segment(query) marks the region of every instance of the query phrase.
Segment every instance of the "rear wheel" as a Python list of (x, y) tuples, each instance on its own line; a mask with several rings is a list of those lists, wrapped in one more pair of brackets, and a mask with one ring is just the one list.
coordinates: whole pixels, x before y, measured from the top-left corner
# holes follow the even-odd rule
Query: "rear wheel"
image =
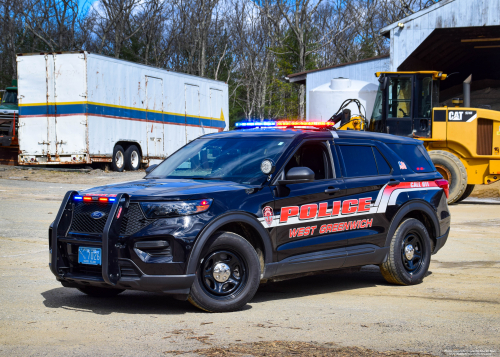
[(117, 295), (123, 292), (125, 290), (120, 289), (106, 288), (97, 287), (93, 286), (83, 286), (77, 288), (80, 292), (84, 293), (90, 296), (97, 297), (112, 297)]
[(462, 201), (469, 197), (473, 190), (474, 190), (475, 186), (476, 185), (467, 185), (467, 187), (463, 194), (462, 195), (456, 202), (457, 203)]
[(113, 171), (121, 172), (124, 170), (125, 166), (125, 155), (123, 147), (120, 145), (115, 145), (113, 152), (112, 163), (112, 167)]
[(390, 245), (390, 249), (388, 257), (386, 261), (380, 265), (381, 272), (386, 281), (396, 284), (403, 285), (412, 285), (421, 283), (427, 272), (430, 264), (431, 250), (431, 241), (427, 230), (423, 224), (417, 219), (410, 218), (403, 221), (399, 226), (393, 236)]
[(252, 245), (242, 237), (236, 234), (228, 232), (222, 232), (217, 234), (212, 243), (203, 255), (198, 267), (197, 276), (191, 290), (188, 300), (196, 307), (209, 312), (227, 312), (241, 309), (248, 302), (252, 299), (258, 288), (260, 281), (260, 265), (258, 256)]
[(126, 149), (125, 154), (125, 166), (127, 170), (131, 171), (135, 171), (139, 169), (140, 167), (141, 161), (141, 157), (140, 152), (137, 146), (135, 145), (131, 145)]
[(448, 204), (457, 202), (463, 195), (467, 187), (467, 172), (462, 162), (454, 155), (448, 152), (439, 150), (430, 151), (429, 154), (437, 170), (449, 184), (449, 191)]

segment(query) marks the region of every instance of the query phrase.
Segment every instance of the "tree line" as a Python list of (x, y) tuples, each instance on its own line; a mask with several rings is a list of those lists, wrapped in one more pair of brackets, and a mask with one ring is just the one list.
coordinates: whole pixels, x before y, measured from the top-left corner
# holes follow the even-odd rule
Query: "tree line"
[(12, 79), (17, 78), (16, 53), (56, 52), (84, 50), (161, 68), (224, 81), (229, 84), (230, 117), (231, 123), (243, 119), (286, 118), (305, 118), (305, 86), (288, 83), (287, 76), (291, 74), (385, 54), (389, 52), (389, 41), (378, 33), (381, 28), (440, 0), (204, 0), (98, 0), (82, 4), (81, 0), (0, 0), (0, 84), (2, 89), (9, 85)]

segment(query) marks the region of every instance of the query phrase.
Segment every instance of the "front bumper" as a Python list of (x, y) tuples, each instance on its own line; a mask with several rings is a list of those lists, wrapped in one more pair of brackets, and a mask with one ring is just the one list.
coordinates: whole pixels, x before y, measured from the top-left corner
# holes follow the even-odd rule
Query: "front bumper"
[(60, 281), (63, 286), (74, 288), (87, 285), (110, 288), (139, 290), (144, 291), (159, 292), (171, 295), (188, 295), (191, 287), (195, 279), (196, 275), (143, 275), (139, 277), (121, 277), (115, 285), (111, 285), (105, 282), (102, 278), (90, 276), (71, 274), (67, 274), (62, 277), (57, 277), (57, 280)]
[[(171, 275), (156, 275), (156, 271), (149, 272), (131, 259), (124, 257), (123, 251), (127, 251), (126, 244), (120, 234), (121, 221), (129, 208), (130, 200), (128, 194), (118, 194), (109, 212), (101, 239), (78, 238), (68, 233), (72, 220), (72, 201), (77, 192), (67, 192), (65, 197), (50, 231), (50, 248), (51, 252), (50, 267), (57, 280), (65, 287), (78, 287), (86, 285), (122, 289), (130, 289), (157, 292), (182, 296), (189, 294), (190, 288), (194, 281), (196, 275), (182, 275), (180, 269), (174, 269), (175, 273)], [(101, 248), (102, 253), (101, 260), (101, 266), (89, 266), (81, 265), (77, 270), (73, 261), (68, 256), (74, 256), (80, 246)], [(149, 269), (153, 265), (161, 264), (148, 264)], [(179, 264), (173, 264), (176, 268)]]

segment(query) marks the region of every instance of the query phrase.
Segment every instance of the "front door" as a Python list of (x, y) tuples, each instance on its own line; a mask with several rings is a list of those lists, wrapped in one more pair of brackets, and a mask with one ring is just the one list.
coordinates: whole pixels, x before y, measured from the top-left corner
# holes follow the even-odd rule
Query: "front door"
[(413, 136), (412, 129), (412, 77), (408, 76), (395, 76), (388, 78), (387, 95), (387, 111), (386, 127), (387, 133), (395, 135), (411, 137)]
[(164, 136), (163, 113), (163, 88), (162, 79), (146, 76), (146, 106), (147, 150), (149, 157), (164, 157)]
[[(347, 245), (347, 240), (340, 236), (336, 236), (330, 232), (326, 233), (323, 227), (328, 224), (333, 211), (337, 209), (333, 202), (338, 200), (345, 192), (343, 179), (332, 166), (332, 157), (327, 141), (313, 140), (304, 142), (290, 158), (283, 171), (282, 175), (294, 167), (309, 167), (315, 174), (314, 182), (290, 184), (285, 186), (281, 185), (274, 188), (275, 200), (275, 212), (280, 214), (279, 222), (276, 229), (275, 244), (278, 254), (278, 259), (282, 260), (291, 256), (329, 249), (339, 248)], [(343, 261), (336, 261), (328, 268), (335, 268), (341, 265)]]

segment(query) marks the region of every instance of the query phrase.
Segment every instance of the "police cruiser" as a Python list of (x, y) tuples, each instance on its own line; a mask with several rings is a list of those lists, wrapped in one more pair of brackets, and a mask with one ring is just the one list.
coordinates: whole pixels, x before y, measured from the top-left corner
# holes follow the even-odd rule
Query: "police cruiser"
[(281, 122), (241, 123), (244, 129), (207, 135), (190, 142), (157, 166), (148, 168), (146, 177), (142, 180), (68, 192), (49, 231), (50, 270), (62, 284), (93, 296), (113, 296), (127, 289), (161, 292), (183, 299), (206, 311), (221, 312), (240, 309), (252, 299), (261, 281), (276, 278), (296, 277), (301, 274), (372, 264), (378, 265), (385, 279), (393, 284), (408, 285), (421, 283), (427, 273), (431, 258), (446, 242), (450, 228), (450, 215), (447, 204), (448, 184), (436, 170), (421, 141), (384, 134), (334, 130), (326, 123)]

